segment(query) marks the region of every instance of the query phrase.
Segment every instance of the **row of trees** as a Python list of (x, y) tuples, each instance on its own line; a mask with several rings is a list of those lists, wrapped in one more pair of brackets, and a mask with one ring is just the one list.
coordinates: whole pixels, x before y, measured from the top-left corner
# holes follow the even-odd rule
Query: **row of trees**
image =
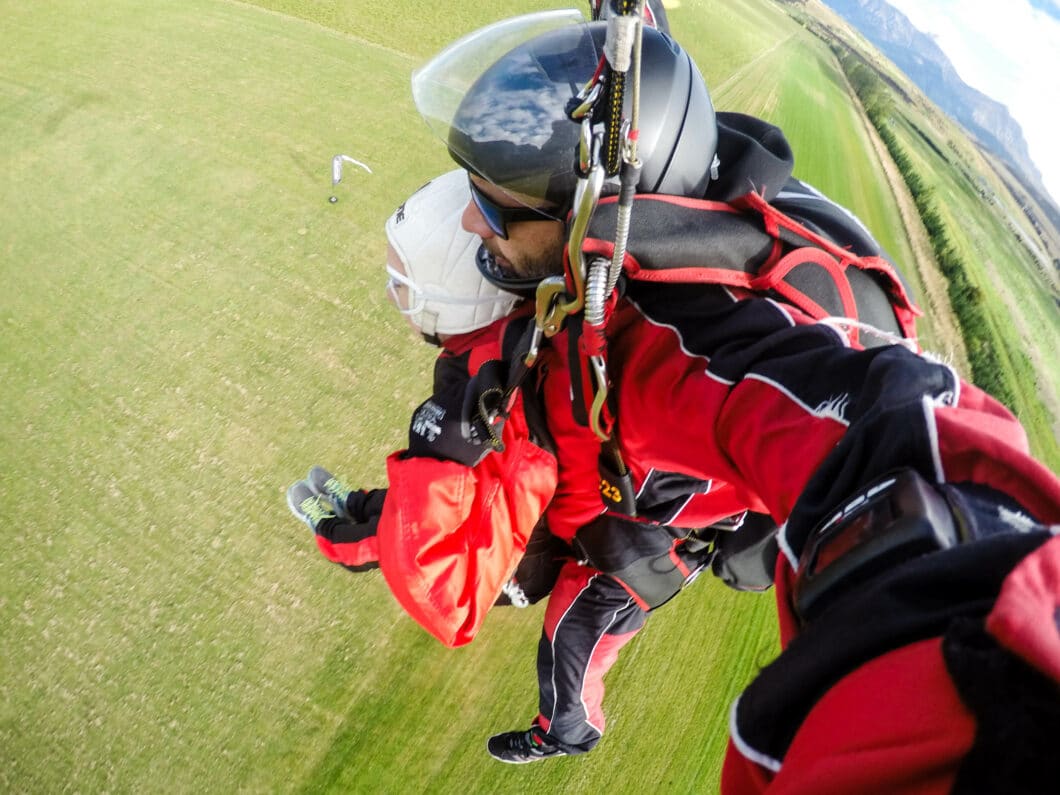
[(999, 343), (991, 327), (984, 308), (982, 290), (972, 282), (948, 232), (946, 224), (936, 205), (932, 189), (925, 181), (899, 142), (892, 128), (893, 96), (878, 74), (850, 52), (836, 45), (834, 50), (858, 98), (900, 172), (913, 198), (930, 240), (936, 259), (947, 281), (949, 298), (967, 347), (973, 382), (996, 397), (1011, 408), (1015, 408), (1015, 396), (1002, 367), (998, 349)]

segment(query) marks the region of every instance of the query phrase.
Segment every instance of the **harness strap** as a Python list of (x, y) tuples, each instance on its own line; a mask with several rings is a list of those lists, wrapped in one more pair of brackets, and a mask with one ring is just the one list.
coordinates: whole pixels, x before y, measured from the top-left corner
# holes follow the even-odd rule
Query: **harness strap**
[(615, 429), (614, 392), (610, 389), (603, 393), (603, 400), (597, 400), (600, 394), (594, 385), (596, 376), (592, 369), (592, 357), (606, 355), (606, 339), (602, 327), (593, 327), (583, 322), (569, 323), (567, 354), (571, 381), (572, 413), (575, 420), (580, 426), (599, 428), (605, 433), (598, 458), (599, 486), (602, 501), (609, 511), (631, 517), (636, 516), (635, 493), (631, 475), (622, 457)]
[[(752, 290), (761, 291), (772, 290), (812, 316), (819, 319), (830, 316), (831, 312), (785, 279), (797, 268), (809, 264), (819, 266), (829, 273), (838, 292), (843, 309), (842, 315), (851, 318), (858, 318), (858, 312), (853, 291), (844, 273), (850, 260), (839, 261), (831, 254), (819, 248), (803, 247), (790, 252), (772, 267), (767, 268), (749, 281)], [(855, 326), (849, 334), (854, 342), (858, 342), (858, 331)]]
[(601, 450), (598, 460), (598, 469), (600, 476), (600, 491), (605, 507), (612, 512), (636, 518), (636, 494), (633, 486), (632, 477), (623, 460), (616, 437), (613, 433), (611, 437), (601, 443)]
[[(832, 274), (837, 288), (841, 293), (846, 316), (857, 319), (857, 310), (849, 280), (845, 278), (844, 270), (858, 262), (862, 270), (877, 273), (884, 277), (886, 291), (898, 322), (906, 338), (915, 338), (915, 318), (921, 314), (915, 307), (893, 265), (881, 256), (859, 256), (811, 230), (767, 201), (759, 194), (752, 192), (733, 201), (733, 206), (742, 209), (746, 208), (761, 214), (767, 232), (776, 235), (779, 244), (785, 236), (780, 233), (782, 229), (795, 234), (797, 238), (788, 242), (798, 247), (787, 256), (792, 257), (807, 248), (807, 253), (795, 259), (825, 267)], [(808, 253), (816, 250), (822, 250), (828, 253), (839, 267), (838, 272), (820, 256)], [(787, 272), (797, 264), (794, 259)], [(812, 313), (816, 317), (828, 316), (827, 312), (823, 315)], [(806, 301), (813, 303), (807, 295)], [(774, 289), (783, 294), (775, 285)]]

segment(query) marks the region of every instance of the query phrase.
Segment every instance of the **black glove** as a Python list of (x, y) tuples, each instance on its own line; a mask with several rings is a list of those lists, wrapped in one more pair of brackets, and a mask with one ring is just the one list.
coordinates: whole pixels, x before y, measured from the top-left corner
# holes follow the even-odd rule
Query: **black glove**
[(552, 534), (549, 530), (546, 522), (542, 519), (537, 523), (528, 540), (526, 551), (516, 569), (512, 579), (516, 582), (529, 604), (534, 604), (551, 593), (563, 565), (574, 557), (573, 551), (568, 544)]
[(743, 591), (765, 591), (773, 585), (774, 570), (779, 552), (777, 537), (777, 526), (769, 516), (748, 512), (742, 525), (737, 530), (719, 529), (715, 543), (716, 554), (712, 562), (712, 572), (731, 588)]
[(409, 432), (408, 455), (450, 460), (472, 467), (476, 465), (492, 450), (503, 451), (501, 432), (506, 415), (503, 404), (504, 390), (500, 376), (505, 368), (502, 362), (487, 362), (476, 375), (465, 383), (457, 382), (438, 392), (418, 407), (412, 417)]

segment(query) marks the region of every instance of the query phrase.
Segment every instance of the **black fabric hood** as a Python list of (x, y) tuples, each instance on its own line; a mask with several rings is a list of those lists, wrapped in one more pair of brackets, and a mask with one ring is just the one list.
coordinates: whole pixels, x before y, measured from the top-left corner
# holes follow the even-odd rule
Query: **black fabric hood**
[(717, 112), (718, 138), (718, 177), (710, 182), (704, 198), (717, 201), (729, 202), (752, 191), (762, 194), (767, 201), (773, 201), (792, 175), (794, 167), (793, 152), (783, 132), (778, 127), (755, 117), (740, 113)]

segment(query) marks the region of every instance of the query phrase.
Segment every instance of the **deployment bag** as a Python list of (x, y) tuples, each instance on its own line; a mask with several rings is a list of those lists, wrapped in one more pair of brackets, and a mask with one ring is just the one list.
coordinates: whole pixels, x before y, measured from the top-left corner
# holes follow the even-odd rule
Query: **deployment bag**
[[(915, 339), (915, 318), (920, 315), (896, 266), (856, 217), (802, 181), (791, 178), (771, 202), (754, 191), (730, 202), (647, 194), (635, 196), (624, 266), (625, 279), (673, 283), (708, 284), (742, 288), (784, 301), (819, 320), (834, 318), (850, 321), (851, 340), (868, 347), (895, 342), (886, 336)], [(602, 198), (590, 224), (584, 248), (590, 254), (611, 257), (614, 247), (617, 197)], [(882, 331), (884, 335), (858, 335), (864, 325)]]

